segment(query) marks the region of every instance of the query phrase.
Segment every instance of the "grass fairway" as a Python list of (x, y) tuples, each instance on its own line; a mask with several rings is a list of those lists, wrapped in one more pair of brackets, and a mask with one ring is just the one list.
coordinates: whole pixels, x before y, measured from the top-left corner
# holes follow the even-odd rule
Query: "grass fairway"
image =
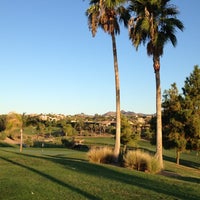
[(200, 174), (199, 170), (181, 166), (179, 168), (173, 163), (169, 161), (164, 162), (171, 176), (153, 175), (141, 172), (133, 171), (127, 169), (109, 165), (98, 165), (89, 163), (85, 152), (76, 151), (62, 148), (56, 149), (46, 148), (42, 152), (40, 148), (27, 148), (23, 150), (23, 153), (19, 153), (19, 149), (14, 147), (0, 147), (0, 199), (3, 200), (32, 200), (30, 199), (39, 200), (80, 200), (85, 199), (98, 200), (102, 199), (125, 200), (140, 200), (171, 199), (200, 200)]

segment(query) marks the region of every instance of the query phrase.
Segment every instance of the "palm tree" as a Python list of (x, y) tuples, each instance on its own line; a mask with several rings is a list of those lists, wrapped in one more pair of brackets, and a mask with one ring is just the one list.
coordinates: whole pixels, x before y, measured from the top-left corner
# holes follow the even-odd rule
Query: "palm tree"
[(125, 0), (90, 0), (90, 7), (86, 10), (86, 15), (88, 18), (89, 29), (91, 30), (93, 37), (94, 37), (97, 31), (98, 27), (102, 28), (105, 32), (111, 35), (113, 52), (114, 64), (115, 78), (116, 100), (116, 136), (114, 152), (116, 159), (118, 158), (120, 150), (120, 128), (121, 130), (120, 121), (120, 84), (119, 79), (118, 62), (117, 55), (116, 40), (115, 35), (116, 35), (120, 33), (120, 29), (119, 22), (123, 21), (123, 22), (126, 28), (128, 25), (128, 21), (130, 17), (128, 10), (126, 9), (124, 5), (127, 1)]
[(169, 41), (171, 42), (174, 47), (177, 43), (177, 39), (175, 33), (177, 28), (182, 31), (184, 27), (181, 21), (176, 18), (176, 16), (179, 12), (175, 6), (169, 4), (170, 0), (130, 0), (130, 4), (129, 7), (130, 11), (135, 12), (135, 18), (131, 19), (129, 35), (132, 42), (134, 46), (138, 49), (138, 46), (142, 43), (147, 43), (147, 54), (153, 57), (153, 66), (155, 74), (156, 86), (156, 106), (157, 124), (157, 128), (156, 126), (157, 131), (156, 142), (157, 140), (156, 149), (156, 156), (162, 168), (163, 168), (162, 143), (162, 132), (161, 109), (161, 96), (160, 73), (160, 58), (163, 54), (164, 49), (164, 45)]

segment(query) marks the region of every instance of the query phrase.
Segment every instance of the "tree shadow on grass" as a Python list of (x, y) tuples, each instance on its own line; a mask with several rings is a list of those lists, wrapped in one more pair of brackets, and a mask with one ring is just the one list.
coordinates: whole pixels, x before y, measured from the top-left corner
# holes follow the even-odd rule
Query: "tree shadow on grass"
[[(157, 180), (149, 178), (145, 178), (140, 174), (143, 172), (138, 172), (138, 177), (134, 174), (130, 175), (122, 172), (116, 171), (106, 167), (103, 165), (88, 163), (87, 161), (83, 160), (56, 156), (55, 156), (50, 155), (47, 159), (57, 163), (61, 164), (70, 169), (81, 171), (83, 173), (90, 174), (90, 175), (103, 177), (117, 181), (127, 184), (134, 185), (145, 189), (152, 190), (156, 192), (161, 193), (168, 195), (177, 196), (175, 197), (184, 199), (184, 194), (177, 194), (177, 190), (176, 186), (173, 185), (172, 187), (165, 183), (161, 180)], [(189, 177), (177, 176), (170, 176), (170, 178), (172, 178), (193, 183), (200, 183), (200, 178)], [(150, 174), (149, 177), (151, 176)]]
[(2, 142), (0, 141), (0, 147), (13, 147), (15, 146), (4, 142)]
[[(194, 177), (182, 176), (178, 174), (173, 172), (173, 171), (168, 170), (164, 170), (159, 173), (159, 174), (170, 178), (179, 180), (188, 182), (200, 184), (200, 177), (196, 177), (198, 178)], [(200, 171), (199, 174), (200, 176)]]
[(197, 183), (200, 184), (200, 178), (188, 177), (179, 177), (178, 179), (189, 182)]
[[(68, 158), (61, 155), (49, 155), (39, 156), (27, 154), (22, 154), (14, 152), (10, 152), (17, 154), (38, 159), (44, 159), (51, 162), (62, 165), (69, 170), (76, 170), (78, 173), (87, 174), (91, 176), (108, 179), (121, 183), (135, 186), (146, 190), (150, 190), (155, 192), (159, 194), (163, 194), (168, 196), (172, 196), (176, 199), (186, 199), (195, 200), (200, 198), (200, 194), (194, 194), (186, 191), (183, 185), (182, 186), (173, 184), (167, 181), (163, 181), (163, 177), (159, 177), (156, 179), (149, 175), (142, 174), (141, 172), (130, 174), (125, 173), (116, 169), (113, 167), (108, 167), (101, 165), (90, 163), (88, 161), (74, 158)], [(6, 158), (0, 157), (3, 159), (13, 164), (20, 166), (36, 173), (48, 179), (65, 187), (67, 187), (76, 192), (79, 193), (87, 198), (92, 199), (101, 199), (80, 189), (61, 181), (54, 177), (50, 175), (35, 169), (29, 166), (24, 165)], [(193, 180), (190, 179), (189, 181), (196, 183), (197, 179)], [(185, 191), (187, 192), (176, 192), (180, 190), (180, 187), (183, 187), (181, 191)]]
[(14, 165), (16, 165), (31, 171), (47, 179), (64, 187), (66, 187), (75, 192), (78, 193), (88, 199), (100, 200), (102, 198), (100, 198), (89, 193), (78, 188), (64, 182), (50, 175), (35, 169), (29, 166), (27, 166), (18, 162), (11, 160), (7, 158), (3, 157), (0, 156), (1, 159), (6, 161)]
[[(197, 162), (185, 160), (182, 158), (180, 158), (180, 165), (181, 165), (197, 169), (200, 169), (200, 164), (197, 160)], [(176, 159), (175, 157), (171, 157), (169, 156), (163, 155), (163, 159), (170, 162), (176, 163)], [(156, 154), (155, 153), (155, 151), (150, 150), (147, 148), (138, 148), (145, 151), (146, 152), (148, 152), (152, 155)]]

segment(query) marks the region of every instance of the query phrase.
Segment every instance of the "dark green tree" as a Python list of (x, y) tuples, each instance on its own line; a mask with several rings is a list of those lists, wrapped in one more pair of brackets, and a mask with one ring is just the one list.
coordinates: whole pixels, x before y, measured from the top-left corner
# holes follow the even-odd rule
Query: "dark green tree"
[(199, 66), (195, 65), (193, 71), (190, 75), (190, 76), (186, 78), (184, 87), (181, 89), (183, 89), (184, 101), (184, 108), (185, 124), (185, 128), (186, 136), (189, 142), (188, 143), (188, 148), (191, 149), (199, 151), (200, 149), (200, 70)]
[(135, 144), (138, 138), (138, 134), (134, 133), (133, 128), (128, 120), (128, 118), (122, 115), (121, 120), (121, 142), (124, 146), (124, 147), (123, 151), (125, 152), (127, 148), (127, 145), (133, 145), (133, 143)]
[(77, 131), (73, 128), (71, 124), (64, 124), (66, 125), (62, 126), (62, 131), (64, 132), (65, 136), (72, 136), (77, 135)]
[(170, 90), (165, 90), (163, 96), (163, 101), (162, 105), (163, 109), (162, 119), (163, 133), (163, 144), (166, 149), (176, 148), (176, 163), (179, 164), (180, 157), (180, 153), (185, 151), (186, 149), (187, 140), (185, 136), (184, 123), (183, 109), (182, 107), (183, 99), (181, 95), (179, 94), (178, 89), (175, 82), (171, 86)]
[(6, 128), (6, 115), (0, 115), (0, 132), (5, 130)]
[(80, 116), (80, 118), (76, 120), (76, 122), (74, 126), (75, 130), (81, 135), (83, 134), (85, 125), (84, 122), (84, 121)]
[(176, 47), (177, 39), (175, 35), (177, 28), (183, 30), (184, 27), (181, 21), (177, 19), (177, 14), (179, 13), (176, 7), (169, 4), (170, 0), (130, 0), (130, 10), (136, 15), (130, 22), (130, 29), (129, 33), (131, 41), (137, 50), (141, 43), (147, 43), (147, 54), (153, 57), (153, 66), (155, 74), (156, 86), (156, 116), (157, 121), (156, 134), (156, 156), (160, 164), (161, 168), (163, 168), (162, 141), (162, 124), (161, 101), (161, 95), (160, 72), (160, 58), (163, 54), (165, 44), (169, 41)]
[(43, 137), (46, 131), (46, 127), (44, 123), (39, 122), (37, 125), (36, 129), (37, 131), (37, 137), (42, 136)]

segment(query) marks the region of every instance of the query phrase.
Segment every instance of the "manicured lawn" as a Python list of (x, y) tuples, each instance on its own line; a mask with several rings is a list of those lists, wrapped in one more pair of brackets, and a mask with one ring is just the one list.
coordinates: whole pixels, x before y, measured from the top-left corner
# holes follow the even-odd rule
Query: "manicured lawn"
[(89, 145), (89, 146), (94, 145), (94, 146), (97, 145), (103, 146), (104, 145), (110, 145), (110, 146), (114, 145), (115, 141), (114, 137), (83, 137), (84, 141), (84, 144)]
[(146, 173), (134, 171), (115, 166), (107, 165), (100, 165), (89, 163), (87, 159), (86, 152), (83, 152), (60, 148), (59, 149), (51, 148), (47, 148), (42, 151), (40, 148), (24, 148), (23, 153), (19, 153), (19, 149), (15, 147), (0, 147), (0, 199), (5, 200), (17, 199), (24, 200), (30, 199), (45, 200), (62, 200), (101, 199), (126, 200), (131, 199), (141, 200), (148, 199), (152, 200), (159, 199), (175, 199), (196, 200), (200, 199), (200, 192), (199, 188), (200, 182), (200, 170), (182, 166), (178, 167), (170, 161), (165, 161), (166, 169), (169, 176), (157, 175), (151, 175)]

